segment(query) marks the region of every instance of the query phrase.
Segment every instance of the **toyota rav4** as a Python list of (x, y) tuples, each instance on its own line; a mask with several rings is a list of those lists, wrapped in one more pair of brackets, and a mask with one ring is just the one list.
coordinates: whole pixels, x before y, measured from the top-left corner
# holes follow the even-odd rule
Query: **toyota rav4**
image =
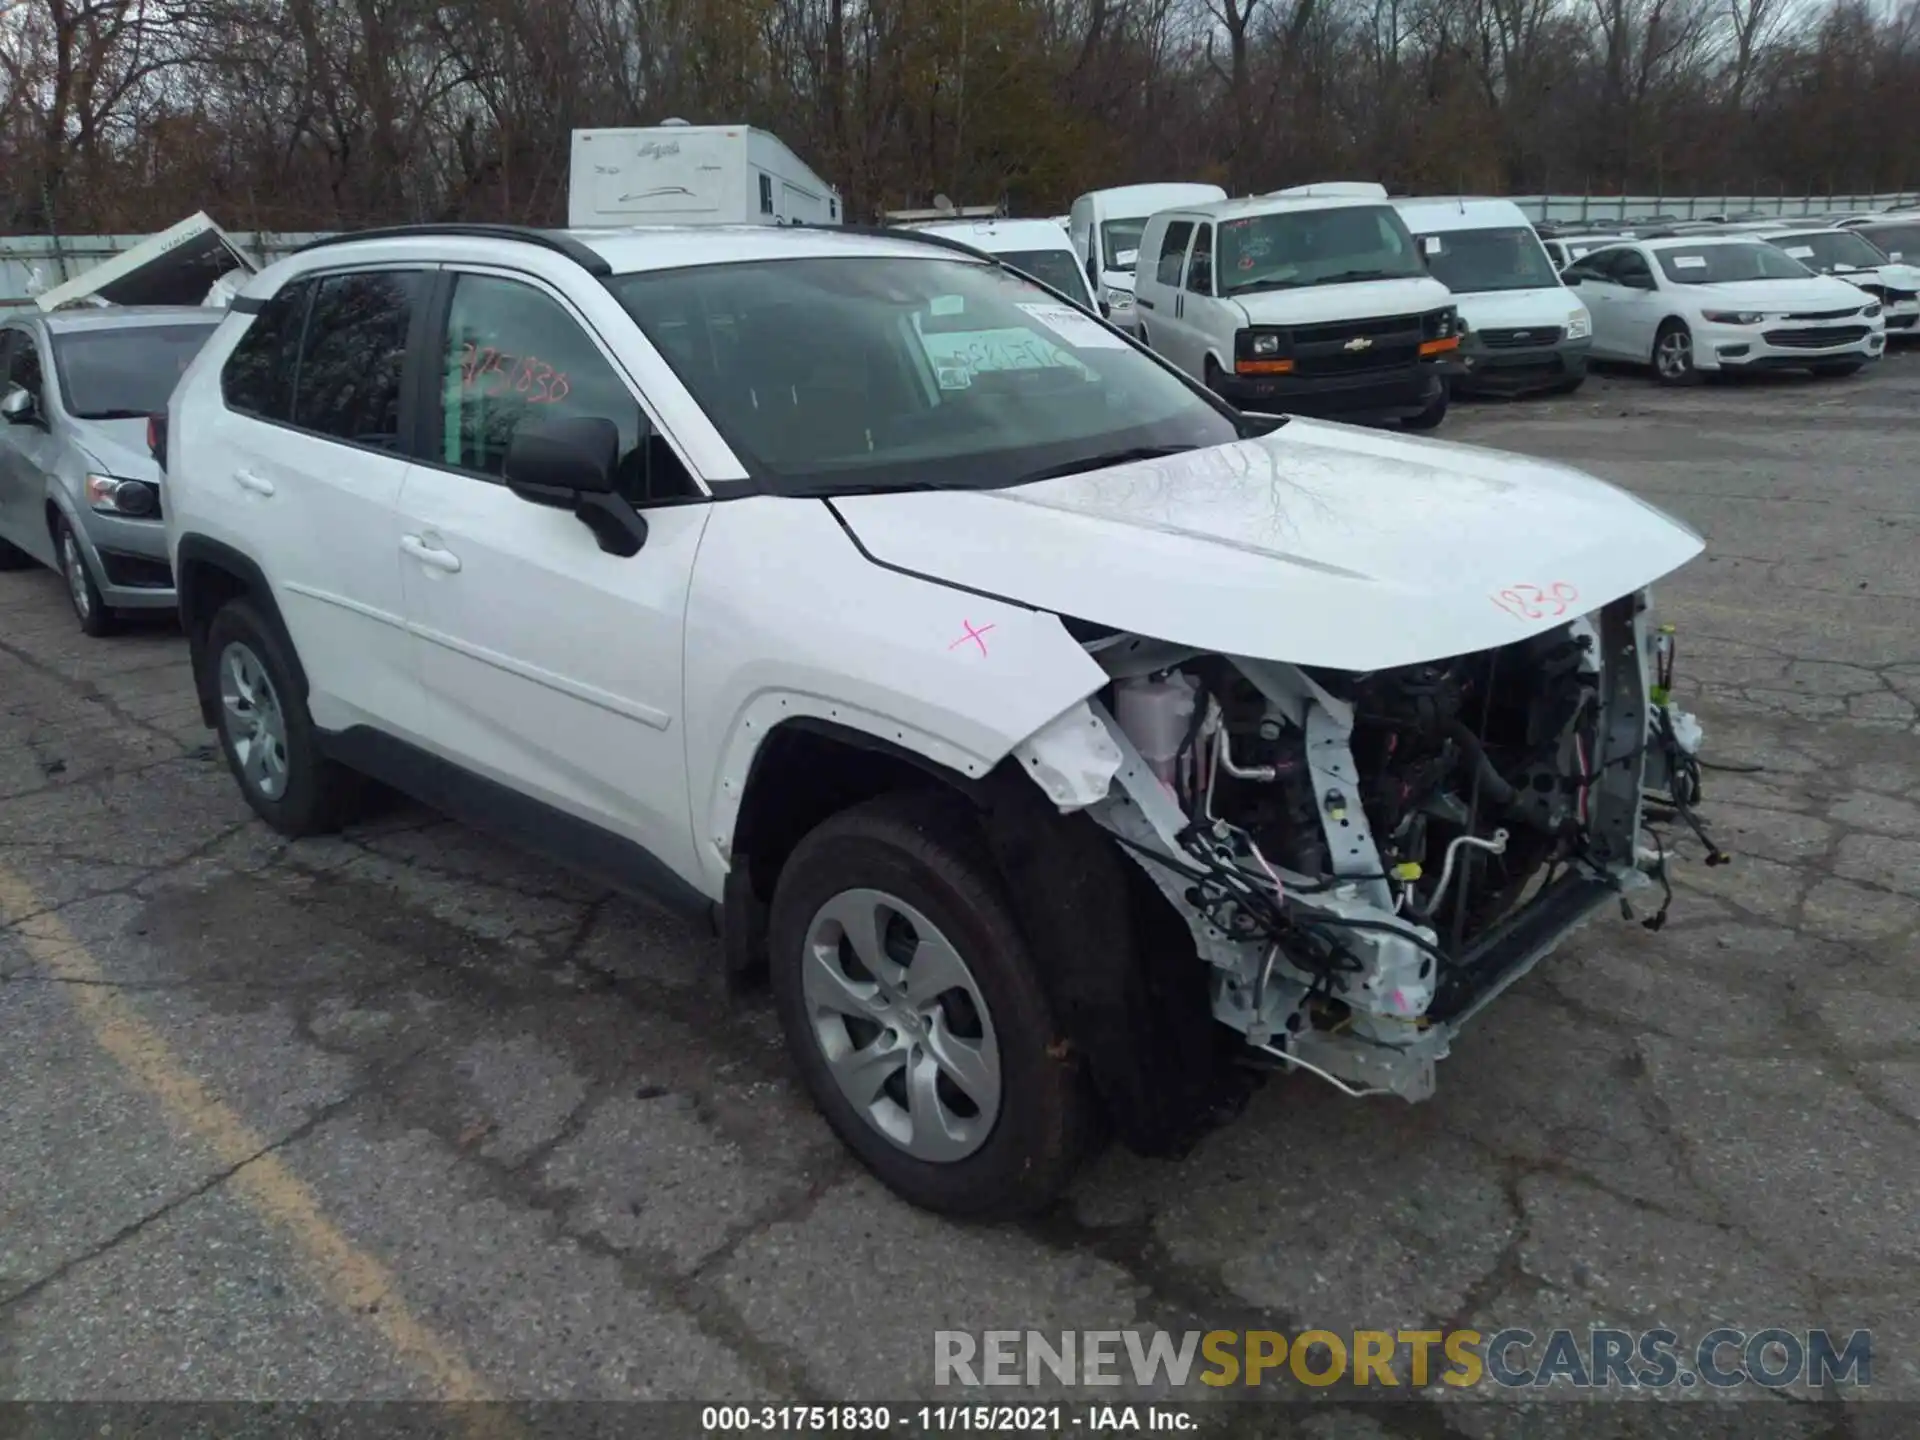
[(714, 918), (730, 974), (769, 976), (797, 1073), (842, 1140), (899, 1194), (948, 1214), (1008, 1215), (1047, 1203), (1101, 1132), (1149, 1153), (1177, 1152), (1235, 1106), (1260, 1068), (1309, 1071), (1348, 1093), (1424, 1098), (1458, 1028), (1596, 909), (1664, 879), (1665, 847), (1641, 842), (1649, 790), (1683, 819), (1697, 792), (1696, 727), (1668, 707), (1646, 587), (1702, 550), (1694, 531), (1601, 480), (1546, 462), (1300, 419), (1243, 416), (1065, 297), (958, 243), (910, 234), (718, 228), (588, 233), (442, 226), (354, 235), (312, 246), (250, 279), (153, 429), (169, 492), (166, 527), (202, 708), (251, 807), (290, 837), (341, 824), (370, 777), (629, 890)]

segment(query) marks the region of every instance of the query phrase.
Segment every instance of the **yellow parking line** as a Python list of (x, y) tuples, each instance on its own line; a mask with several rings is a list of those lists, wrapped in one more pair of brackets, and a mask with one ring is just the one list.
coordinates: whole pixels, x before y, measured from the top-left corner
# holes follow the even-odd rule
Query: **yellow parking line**
[(223, 1168), (235, 1167), (229, 1181), (235, 1193), (290, 1240), (316, 1284), (336, 1306), (377, 1329), (394, 1354), (428, 1381), (436, 1398), (450, 1402), (491, 1399), (490, 1390), (453, 1343), (422, 1322), (401, 1300), (397, 1279), (379, 1260), (358, 1247), (327, 1218), (316, 1195), (242, 1118), (182, 1066), (163, 1039), (107, 981), (96, 959), (18, 876), (0, 866), (0, 920), (13, 918), (13, 933), (33, 960), (67, 983), (63, 988), (99, 1045), (183, 1127), (205, 1144)]

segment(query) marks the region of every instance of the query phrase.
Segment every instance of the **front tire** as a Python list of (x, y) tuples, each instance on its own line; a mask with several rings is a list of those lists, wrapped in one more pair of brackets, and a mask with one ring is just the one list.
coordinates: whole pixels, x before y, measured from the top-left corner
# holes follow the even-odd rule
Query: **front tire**
[(20, 570), (30, 567), (34, 562), (33, 557), (4, 539), (0, 539), (0, 572)]
[(1698, 383), (1699, 373), (1695, 367), (1692, 336), (1689, 328), (1682, 321), (1670, 320), (1661, 326), (1656, 336), (1652, 357), (1653, 372), (1658, 383), (1671, 387), (1684, 387)]
[(1041, 1210), (1063, 1190), (1089, 1145), (1093, 1118), (1088, 1084), (1063, 1042), (1028, 948), (974, 818), (964, 805), (936, 795), (900, 793), (859, 805), (825, 821), (801, 841), (783, 868), (773, 898), (769, 931), (773, 991), (791, 1055), (812, 1098), (840, 1138), (883, 1183), (917, 1207), (978, 1221), (1009, 1218)]
[(218, 733), (222, 751), (250, 807), (275, 830), (293, 839), (328, 832), (342, 825), (364, 789), (359, 776), (323, 756), (310, 714), (294, 678), (294, 666), (276, 627), (267, 624), (251, 602), (243, 598), (231, 601), (216, 613), (210, 625), (204, 654), (210, 672), (198, 678), (212, 692), (218, 707)]
[(111, 635), (118, 630), (117, 617), (103, 599), (85, 559), (84, 549), (69, 521), (60, 515), (54, 522), (55, 551), (62, 575), (66, 582), (70, 602), (83, 632), (90, 637), (99, 638)]
[(1450, 404), (1450, 388), (1443, 380), (1439, 396), (1422, 411), (1401, 421), (1403, 428), (1415, 431), (1428, 431), (1437, 428), (1445, 418)]

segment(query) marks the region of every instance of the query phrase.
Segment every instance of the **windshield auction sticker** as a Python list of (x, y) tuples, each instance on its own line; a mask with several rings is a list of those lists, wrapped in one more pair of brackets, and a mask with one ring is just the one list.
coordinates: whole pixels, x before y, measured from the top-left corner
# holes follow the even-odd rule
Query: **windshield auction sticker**
[(1128, 344), (1122, 337), (1100, 325), (1089, 316), (1064, 304), (1021, 303), (1017, 308), (1077, 349), (1102, 348), (1125, 349)]

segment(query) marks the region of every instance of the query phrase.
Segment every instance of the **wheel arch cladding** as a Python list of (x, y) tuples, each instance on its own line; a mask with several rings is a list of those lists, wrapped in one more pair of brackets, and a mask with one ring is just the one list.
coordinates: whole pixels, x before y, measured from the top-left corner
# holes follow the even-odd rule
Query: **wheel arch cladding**
[(975, 797), (979, 783), (913, 750), (872, 733), (820, 717), (796, 715), (775, 726), (762, 737), (752, 757), (732, 830), (730, 867), (725, 879), (722, 902), (725, 966), (730, 982), (740, 986), (765, 974), (768, 909), (780, 869), (804, 836), (832, 815), (886, 792), (943, 788)]
[(201, 535), (183, 535), (176, 549), (175, 578), (180, 619), (189, 644), (190, 661), (204, 723), (211, 729), (218, 723), (218, 704), (205, 663), (207, 634), (214, 615), (228, 602), (244, 596), (256, 607), (265, 623), (273, 627), (286, 653), (300, 697), (305, 699), (309, 681), (280, 613), (271, 587), (257, 564), (239, 550)]

